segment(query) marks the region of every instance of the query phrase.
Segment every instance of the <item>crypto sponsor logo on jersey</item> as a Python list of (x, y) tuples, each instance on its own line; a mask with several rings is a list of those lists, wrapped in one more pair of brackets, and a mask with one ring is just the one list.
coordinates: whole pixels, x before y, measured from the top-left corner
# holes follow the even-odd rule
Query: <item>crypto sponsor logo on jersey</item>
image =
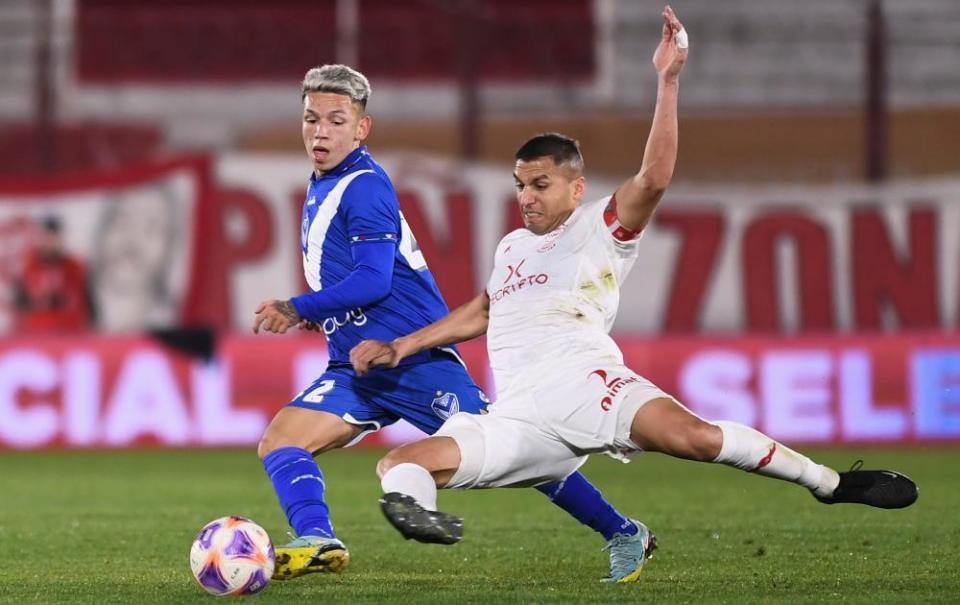
[(613, 377), (608, 382), (608, 375), (605, 370), (599, 369), (588, 374), (588, 378), (594, 375), (598, 376), (603, 383), (607, 388), (606, 394), (600, 401), (600, 406), (603, 411), (609, 411), (613, 404), (614, 399), (624, 386), (631, 383), (638, 382), (637, 376), (631, 376), (627, 378), (619, 377)]
[[(526, 259), (522, 259), (517, 265), (507, 264), (508, 274), (502, 283), (508, 284), (490, 294), (491, 305), (496, 303), (513, 293), (518, 291), (525, 287), (529, 287), (546, 284), (549, 280), (549, 275), (544, 273), (526, 274), (521, 270)], [(515, 280), (511, 283), (506, 283)]]
[(351, 323), (356, 326), (362, 326), (367, 323), (368, 319), (362, 308), (358, 307), (344, 314), (343, 316), (332, 316), (324, 319), (321, 325), (324, 333), (329, 336), (338, 330), (338, 329)]
[(440, 418), (447, 419), (460, 411), (459, 399), (455, 393), (449, 392), (445, 393), (438, 391), (437, 396), (433, 401), (431, 406), (433, 410)]
[(522, 259), (516, 266), (508, 264), (508, 274), (503, 283), (507, 283), (511, 278), (515, 276), (522, 279), (521, 269), (526, 260), (527, 259)]

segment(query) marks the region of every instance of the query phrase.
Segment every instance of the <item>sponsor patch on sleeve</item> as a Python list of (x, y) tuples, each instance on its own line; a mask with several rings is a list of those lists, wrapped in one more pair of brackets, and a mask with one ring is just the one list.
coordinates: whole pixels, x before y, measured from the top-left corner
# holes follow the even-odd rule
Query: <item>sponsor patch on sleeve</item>
[(397, 241), (399, 236), (395, 233), (374, 233), (372, 234), (364, 234), (353, 236), (351, 238), (351, 243), (379, 241)]

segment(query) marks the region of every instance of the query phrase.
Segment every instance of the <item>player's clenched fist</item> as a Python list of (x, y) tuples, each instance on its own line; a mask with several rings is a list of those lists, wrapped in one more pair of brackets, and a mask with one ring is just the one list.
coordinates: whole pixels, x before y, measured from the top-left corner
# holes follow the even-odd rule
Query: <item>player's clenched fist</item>
[(298, 312), (291, 302), (272, 299), (262, 302), (255, 311), (255, 320), (253, 326), (253, 331), (256, 335), (262, 329), (268, 332), (283, 334), (289, 329), (301, 323), (301, 319)]
[(364, 340), (353, 348), (350, 352), (350, 360), (353, 367), (358, 376), (363, 376), (373, 367), (382, 366), (393, 368), (399, 364), (401, 356), (393, 344), (375, 340)]

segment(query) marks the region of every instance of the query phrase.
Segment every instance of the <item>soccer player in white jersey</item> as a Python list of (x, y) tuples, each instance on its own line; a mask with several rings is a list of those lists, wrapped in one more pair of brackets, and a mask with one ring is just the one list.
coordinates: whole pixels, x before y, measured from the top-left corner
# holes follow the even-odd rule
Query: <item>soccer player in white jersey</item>
[[(434, 436), (393, 450), (377, 466), (385, 494), (380, 503), (387, 518), (405, 537), (430, 543), (463, 520), (437, 510), (437, 489), (535, 485), (560, 479), (577, 470), (591, 453), (603, 452), (618, 457), (637, 451), (659, 452), (686, 459), (720, 463), (803, 485), (824, 503), (853, 502), (884, 508), (902, 508), (916, 501), (918, 487), (908, 478), (896, 472), (853, 470), (841, 473), (817, 463), (749, 427), (730, 421), (707, 422), (623, 364), (622, 353), (608, 334), (618, 308), (620, 287), (642, 249), (639, 239), (672, 178), (678, 145), (677, 106), (679, 75), (687, 58), (687, 34), (669, 6), (664, 9), (662, 38), (652, 59), (658, 75), (658, 97), (641, 169), (610, 197), (581, 204), (585, 189), (582, 158), (576, 141), (559, 134), (538, 135), (525, 143), (516, 154), (515, 175), (518, 201), (525, 228), (510, 233), (498, 244), (493, 272), (484, 293), (441, 320), (392, 342), (364, 341), (351, 350), (351, 362), (359, 376), (376, 366), (394, 367), (404, 358), (427, 348), (464, 341), (485, 333), (499, 398), (486, 415), (457, 414), (448, 419)], [(646, 548), (637, 550), (636, 560), (620, 561), (607, 580), (634, 581), (656, 543), (652, 532), (641, 526)]]

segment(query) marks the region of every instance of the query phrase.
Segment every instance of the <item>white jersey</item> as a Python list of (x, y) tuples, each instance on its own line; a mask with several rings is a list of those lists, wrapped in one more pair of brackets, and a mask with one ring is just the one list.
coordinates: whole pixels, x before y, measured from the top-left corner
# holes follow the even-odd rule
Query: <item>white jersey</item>
[(570, 368), (593, 364), (622, 364), (622, 353), (609, 335), (618, 309), (621, 286), (637, 257), (639, 233), (626, 229), (616, 221), (615, 199), (609, 196), (579, 206), (561, 226), (547, 234), (537, 235), (526, 229), (513, 231), (502, 239), (496, 250), (495, 265), (485, 291), (491, 300), (487, 337), (489, 357), (499, 396), (523, 386), (522, 380), (536, 382)]

